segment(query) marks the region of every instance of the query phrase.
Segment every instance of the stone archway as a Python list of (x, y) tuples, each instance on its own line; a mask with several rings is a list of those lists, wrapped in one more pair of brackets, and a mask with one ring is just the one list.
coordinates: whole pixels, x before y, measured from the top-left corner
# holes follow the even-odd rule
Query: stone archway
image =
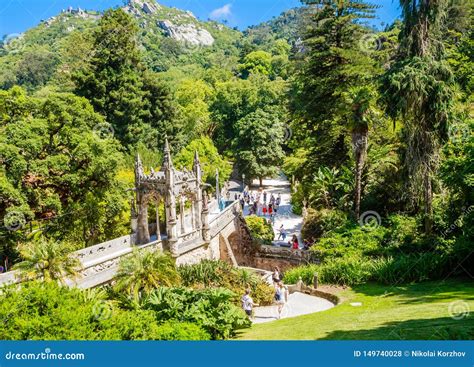
[[(162, 202), (165, 207), (166, 241), (173, 256), (179, 256), (178, 246), (180, 242), (198, 238), (206, 241), (208, 228), (207, 194), (203, 190), (201, 166), (197, 152), (195, 154), (192, 172), (186, 169), (179, 171), (174, 168), (168, 142), (167, 140), (165, 144), (163, 163), (159, 172), (155, 172), (152, 168), (150, 174), (145, 173), (140, 157), (137, 154), (135, 165), (135, 203), (132, 207), (132, 230), (136, 235), (136, 244), (147, 244), (151, 239), (148, 220), (148, 207), (150, 202), (156, 203), (156, 230), (157, 240), (161, 239), (160, 227), (159, 206)], [(191, 212), (190, 223), (186, 222), (186, 201), (191, 202)], [(179, 217), (177, 213), (177, 204), (179, 208)]]

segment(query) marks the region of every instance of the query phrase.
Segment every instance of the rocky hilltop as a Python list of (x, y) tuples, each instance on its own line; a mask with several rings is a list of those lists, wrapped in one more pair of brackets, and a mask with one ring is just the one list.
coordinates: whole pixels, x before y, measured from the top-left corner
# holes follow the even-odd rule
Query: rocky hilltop
[(178, 41), (191, 45), (206, 46), (210, 46), (214, 44), (215, 40), (211, 33), (200, 25), (200, 23), (196, 18), (192, 12), (179, 10), (174, 8), (168, 8), (163, 6), (152, 0), (142, 1), (144, 0), (129, 0), (127, 4), (122, 9), (137, 18), (142, 18), (151, 15), (158, 26), (163, 32), (165, 36), (170, 37)]
[[(154, 0), (129, 0), (127, 4), (122, 7), (123, 10), (136, 18), (142, 28), (147, 29), (153, 28), (154, 24), (162, 32), (163, 37), (168, 37), (189, 46), (211, 46), (215, 43), (215, 38), (208, 29), (204, 27), (202, 22), (197, 19), (192, 12), (164, 6), (159, 4)], [(48, 28), (57, 22), (63, 23), (67, 23), (71, 18), (94, 21), (100, 18), (100, 13), (88, 11), (78, 8), (69, 7), (56, 16), (54, 16), (41, 22)], [(65, 29), (70, 32), (76, 28), (74, 25), (70, 25)], [(212, 27), (218, 31), (223, 29), (223, 27)]]

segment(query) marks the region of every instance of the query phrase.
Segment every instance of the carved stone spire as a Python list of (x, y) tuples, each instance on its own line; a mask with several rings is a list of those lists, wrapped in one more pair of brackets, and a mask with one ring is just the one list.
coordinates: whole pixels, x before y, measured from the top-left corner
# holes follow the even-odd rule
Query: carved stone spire
[(170, 149), (169, 146), (168, 139), (165, 139), (164, 155), (163, 160), (163, 166), (162, 164), (163, 169), (169, 169), (173, 168), (173, 166)]
[(135, 163), (135, 181), (137, 185), (141, 180), (141, 179), (144, 175), (143, 165), (140, 157), (138, 153), (136, 156)]
[(200, 164), (199, 155), (197, 150), (195, 150), (194, 160), (193, 165), (195, 167), (200, 166)]

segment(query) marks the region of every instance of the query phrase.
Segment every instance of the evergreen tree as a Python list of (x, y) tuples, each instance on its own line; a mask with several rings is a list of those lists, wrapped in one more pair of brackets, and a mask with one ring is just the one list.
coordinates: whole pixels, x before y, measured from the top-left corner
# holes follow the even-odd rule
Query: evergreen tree
[(106, 11), (100, 22), (94, 37), (93, 53), (87, 66), (75, 74), (76, 92), (90, 100), (96, 111), (105, 116), (107, 121), (111, 123), (118, 138), (126, 145), (134, 145), (140, 141), (151, 146), (155, 146), (158, 135), (163, 140), (167, 132), (165, 128), (170, 125), (174, 112), (168, 92), (158, 80), (147, 72), (141, 60), (141, 56), (137, 39), (138, 27), (133, 19), (121, 9)]
[(370, 53), (376, 49), (376, 41), (367, 28), (360, 25), (362, 19), (371, 18), (376, 6), (359, 1), (324, 1), (306, 0), (313, 10), (306, 12), (308, 30), (304, 40), (304, 51), (296, 63), (299, 71), (294, 91), (296, 95), (293, 101), (295, 141), (304, 143), (308, 150), (305, 171), (307, 175), (317, 171), (320, 166), (338, 167), (347, 161), (349, 149), (346, 136), (351, 135), (355, 161), (355, 209), (358, 217), (360, 209), (361, 187), (362, 172), (366, 153), (369, 128), (367, 114), (373, 99), (370, 86), (378, 72)]
[(405, 165), (408, 170), (414, 201), (423, 196), (425, 224), (425, 233), (431, 233), (433, 212), (432, 204), (433, 194), (433, 180), (438, 167), (439, 153), (443, 140), (447, 134), (454, 98), (454, 80), (453, 75), (447, 63), (442, 39), (445, 28), (444, 17), (447, 6), (447, 0), (436, 1), (424, 0), (400, 0), (404, 22), (400, 35), (400, 48), (396, 62), (387, 73), (383, 89), (389, 112), (393, 118), (403, 117), (406, 143)]

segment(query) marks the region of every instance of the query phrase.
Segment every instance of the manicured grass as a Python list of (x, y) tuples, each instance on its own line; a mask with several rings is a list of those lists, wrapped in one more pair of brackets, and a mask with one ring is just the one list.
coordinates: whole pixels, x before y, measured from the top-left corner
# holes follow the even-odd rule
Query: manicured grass
[[(372, 340), (376, 339), (387, 340), (416, 340), (474, 339), (474, 281), (466, 279), (438, 282), (427, 282), (394, 287), (372, 284), (367, 284), (340, 291), (336, 294), (343, 299), (339, 305), (327, 311), (253, 326), (240, 334), (238, 338), (253, 340), (276, 340), (353, 339)], [(462, 318), (460, 314), (458, 319), (451, 317), (450, 313), (465, 311)], [(363, 304), (359, 307), (351, 306), (355, 301)]]

